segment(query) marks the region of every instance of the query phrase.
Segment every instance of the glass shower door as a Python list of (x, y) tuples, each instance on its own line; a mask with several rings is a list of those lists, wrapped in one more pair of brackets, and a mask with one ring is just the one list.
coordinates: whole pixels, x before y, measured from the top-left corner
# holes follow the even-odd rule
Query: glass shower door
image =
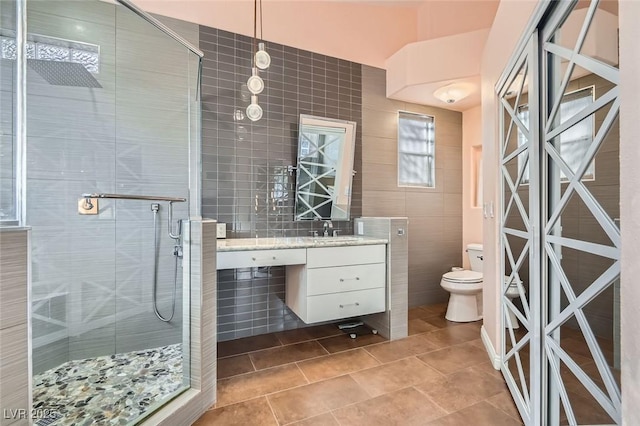
[[(27, 225), (32, 226), (32, 278), (34, 406), (54, 411), (54, 424), (137, 422), (189, 386), (189, 301), (190, 267), (185, 256), (188, 227), (181, 222), (189, 219), (191, 138), (197, 138), (199, 61), (193, 53), (124, 6), (96, 0), (28, 2), (27, 143)], [(197, 38), (197, 25), (171, 22), (191, 36)]]

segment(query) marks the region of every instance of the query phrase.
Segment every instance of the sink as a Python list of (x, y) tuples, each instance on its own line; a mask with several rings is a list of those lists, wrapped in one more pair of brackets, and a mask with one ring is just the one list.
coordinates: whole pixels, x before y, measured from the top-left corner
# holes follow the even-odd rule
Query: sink
[(351, 242), (360, 241), (363, 239), (357, 236), (337, 236), (335, 237), (312, 237), (315, 244), (329, 244), (334, 243)]

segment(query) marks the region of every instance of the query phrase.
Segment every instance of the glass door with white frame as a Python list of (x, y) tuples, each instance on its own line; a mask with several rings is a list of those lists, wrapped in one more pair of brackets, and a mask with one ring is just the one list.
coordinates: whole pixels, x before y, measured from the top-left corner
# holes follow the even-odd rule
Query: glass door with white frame
[(503, 371), (525, 424), (621, 424), (619, 302), (620, 252), (619, 177), (617, 1), (590, 2), (553, 2), (507, 77), (499, 93), (503, 120), (501, 128), (503, 209), (501, 234), (504, 280), (502, 300), (504, 326)]

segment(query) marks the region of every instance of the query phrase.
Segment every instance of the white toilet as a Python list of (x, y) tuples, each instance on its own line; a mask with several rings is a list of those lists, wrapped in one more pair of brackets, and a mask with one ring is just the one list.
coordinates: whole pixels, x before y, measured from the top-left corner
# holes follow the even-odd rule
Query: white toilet
[(441, 287), (451, 293), (445, 318), (450, 321), (457, 322), (467, 322), (476, 321), (482, 319), (481, 310), (481, 303), (478, 297), (482, 291), (483, 285), (483, 276), (482, 272), (483, 258), (483, 248), (481, 244), (468, 244), (467, 251), (470, 260), (471, 270), (458, 270), (450, 272), (444, 274), (440, 283)]
[[(510, 283), (507, 289), (505, 292), (505, 296), (511, 300), (512, 302), (514, 298), (519, 298), (520, 294), (518, 290), (518, 284), (523, 284), (516, 272), (514, 279), (509, 283), (510, 277), (505, 275), (505, 284)], [(519, 323), (516, 315), (512, 311), (512, 310), (505, 307), (510, 318), (511, 323), (513, 329), (519, 329)], [(505, 327), (508, 327), (508, 322), (507, 324), (505, 320)]]

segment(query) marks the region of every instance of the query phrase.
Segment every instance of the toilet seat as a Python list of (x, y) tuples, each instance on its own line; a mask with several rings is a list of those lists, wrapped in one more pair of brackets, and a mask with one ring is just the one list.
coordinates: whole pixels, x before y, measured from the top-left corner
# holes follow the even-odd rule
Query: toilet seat
[(445, 273), (441, 280), (452, 283), (469, 284), (473, 284), (480, 283), (483, 281), (483, 275), (481, 272), (466, 270), (456, 271)]

